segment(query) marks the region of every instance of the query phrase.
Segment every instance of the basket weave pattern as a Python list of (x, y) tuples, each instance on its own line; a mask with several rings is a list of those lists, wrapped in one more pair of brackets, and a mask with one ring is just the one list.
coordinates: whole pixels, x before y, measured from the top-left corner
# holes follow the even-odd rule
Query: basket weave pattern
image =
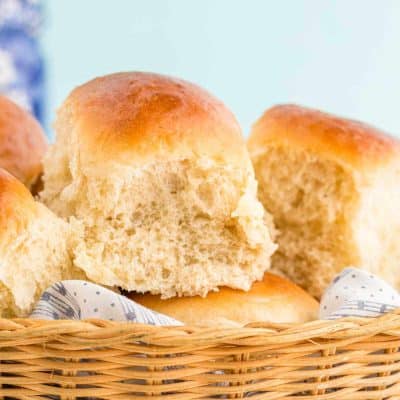
[(0, 319), (0, 397), (18, 399), (50, 398), (55, 399), (141, 399), (145, 396), (157, 399), (194, 399), (239, 398), (293, 400), (335, 399), (340, 400), (379, 399), (400, 399), (400, 311), (372, 319), (349, 318), (337, 321), (317, 321), (301, 325), (274, 325), (256, 324), (240, 329), (213, 329), (182, 327), (158, 327), (98, 320), (84, 321), (49, 321)]

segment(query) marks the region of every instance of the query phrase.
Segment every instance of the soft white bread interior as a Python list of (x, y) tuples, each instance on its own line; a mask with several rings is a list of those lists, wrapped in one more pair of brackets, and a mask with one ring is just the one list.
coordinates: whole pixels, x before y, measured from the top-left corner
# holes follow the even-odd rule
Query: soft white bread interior
[(144, 292), (148, 291), (168, 297), (175, 295), (203, 295), (221, 285), (245, 289), (249, 289), (253, 281), (261, 278), (270, 264), (270, 257), (276, 247), (271, 237), (273, 229), (271, 220), (256, 197), (257, 187), (251, 162), (239, 127), (234, 117), (221, 102), (200, 88), (185, 81), (148, 73), (119, 73), (95, 79), (75, 89), (60, 108), (56, 122), (56, 140), (45, 160), (44, 190), (41, 194), (42, 201), (56, 213), (70, 219), (72, 225), (85, 239), (74, 248), (75, 264), (86, 272), (89, 278), (98, 283)]
[(259, 185), (259, 197), (268, 211), (272, 214), (279, 233), (278, 238), (279, 249), (273, 257), (273, 269), (281, 271), (315, 296), (320, 296), (332, 278), (346, 266), (354, 265), (377, 274), (399, 288), (400, 284), (399, 264), (400, 254), (399, 240), (400, 236), (400, 148), (399, 141), (368, 125), (295, 105), (281, 105), (268, 110), (253, 127), (248, 145)]
[(42, 204), (37, 203), (24, 185), (5, 171), (0, 169), (0, 316), (27, 316), (34, 303), (48, 286), (58, 280), (83, 277), (83, 273), (73, 269), (70, 251), (71, 230), (66, 222), (56, 216)]
[(242, 326), (249, 323), (256, 322), (291, 323), (300, 323), (317, 319), (319, 305), (317, 301), (298, 286), (286, 279), (266, 272), (262, 281), (255, 282), (249, 291), (236, 290), (224, 287), (217, 292), (211, 292), (204, 298), (199, 296), (162, 299), (158, 296), (147, 294), (137, 294), (131, 293), (126, 295), (131, 299), (149, 308), (174, 318), (188, 325), (205, 326)]
[(4, 169), (16, 177), (29, 188), (33, 190), (42, 172), (42, 159), (47, 149), (47, 142), (45, 134), (39, 124), (34, 117), (4, 96), (0, 96), (0, 167)]

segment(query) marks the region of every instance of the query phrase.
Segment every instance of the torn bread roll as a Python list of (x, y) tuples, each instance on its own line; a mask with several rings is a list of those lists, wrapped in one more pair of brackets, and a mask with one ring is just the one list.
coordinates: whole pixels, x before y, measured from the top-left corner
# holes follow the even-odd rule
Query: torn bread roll
[(70, 219), (74, 228), (85, 238), (74, 250), (75, 264), (84, 270), (93, 282), (144, 292), (148, 291), (167, 297), (177, 295), (204, 295), (222, 285), (248, 290), (255, 280), (260, 279), (270, 264), (270, 258), (276, 247), (272, 239), (272, 222), (257, 199), (257, 186), (252, 165), (238, 123), (230, 111), (218, 100), (196, 85), (177, 79), (149, 73), (129, 72), (110, 75), (95, 79), (75, 89), (60, 108), (56, 122), (56, 140), (45, 160), (44, 190), (41, 194), (42, 201), (57, 214)]
[(315, 110), (294, 105), (281, 105), (268, 110), (255, 124), (247, 142), (259, 184), (259, 197), (268, 211), (272, 214), (279, 233), (278, 239), (279, 249), (273, 257), (273, 269), (281, 271), (315, 296), (320, 296), (333, 277), (346, 267), (353, 265), (375, 273), (400, 289), (400, 275), (398, 271), (400, 248), (398, 241), (400, 236), (400, 141), (364, 123), (337, 117)]
[(14, 177), (0, 168), (0, 316), (4, 317), (17, 316), (27, 316), (42, 293), (48, 286), (63, 279), (84, 278), (84, 274), (73, 267), (70, 252), (72, 233), (67, 223), (56, 216), (42, 204), (35, 201), (26, 187)]

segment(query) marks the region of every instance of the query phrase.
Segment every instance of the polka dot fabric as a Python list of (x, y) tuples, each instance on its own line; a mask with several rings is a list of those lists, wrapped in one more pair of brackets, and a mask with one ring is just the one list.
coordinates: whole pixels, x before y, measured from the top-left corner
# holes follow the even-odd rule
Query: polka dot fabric
[(355, 268), (346, 268), (332, 282), (322, 297), (320, 305), (320, 319), (336, 319), (349, 316), (358, 317), (375, 317), (400, 307), (400, 296), (397, 291), (380, 278), (363, 270)]
[(109, 320), (134, 322), (153, 325), (182, 325), (182, 323), (162, 314), (155, 312), (144, 307), (123, 296), (103, 287), (92, 283), (79, 280), (66, 280), (55, 284), (48, 288), (42, 295), (30, 317), (38, 319), (88, 319), (93, 318)]

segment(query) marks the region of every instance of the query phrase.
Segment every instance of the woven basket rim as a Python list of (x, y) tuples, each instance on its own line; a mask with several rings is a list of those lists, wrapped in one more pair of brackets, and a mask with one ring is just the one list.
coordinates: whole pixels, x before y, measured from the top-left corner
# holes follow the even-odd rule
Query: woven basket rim
[(110, 400), (140, 399), (147, 395), (155, 399), (182, 399), (243, 398), (250, 394), (258, 399), (325, 399), (356, 400), (400, 397), (400, 309), (376, 318), (346, 318), (338, 320), (319, 320), (302, 324), (278, 324), (256, 323), (240, 328), (222, 328), (179, 326), (156, 326), (96, 319), (78, 320), (0, 319), (1, 370), (0, 395), (12, 398), (50, 397), (63, 399), (96, 398)]
[(318, 340), (317, 342), (342, 339), (347, 340), (354, 338), (367, 337), (381, 335), (400, 336), (400, 308), (379, 317), (369, 318), (350, 317), (334, 320), (317, 320), (300, 324), (254, 323), (238, 328), (229, 327), (219, 328), (188, 326), (157, 326), (128, 322), (120, 322), (97, 319), (81, 320), (48, 320), (12, 318), (13, 319), (0, 318), (0, 341), (49, 336), (71, 335), (85, 341), (94, 342), (111, 340), (115, 337), (123, 337), (139, 340), (144, 344), (153, 344), (177, 347), (188, 344), (205, 342), (209, 345), (215, 345), (231, 343), (236, 345), (238, 343), (249, 346), (276, 343), (288, 343)]

